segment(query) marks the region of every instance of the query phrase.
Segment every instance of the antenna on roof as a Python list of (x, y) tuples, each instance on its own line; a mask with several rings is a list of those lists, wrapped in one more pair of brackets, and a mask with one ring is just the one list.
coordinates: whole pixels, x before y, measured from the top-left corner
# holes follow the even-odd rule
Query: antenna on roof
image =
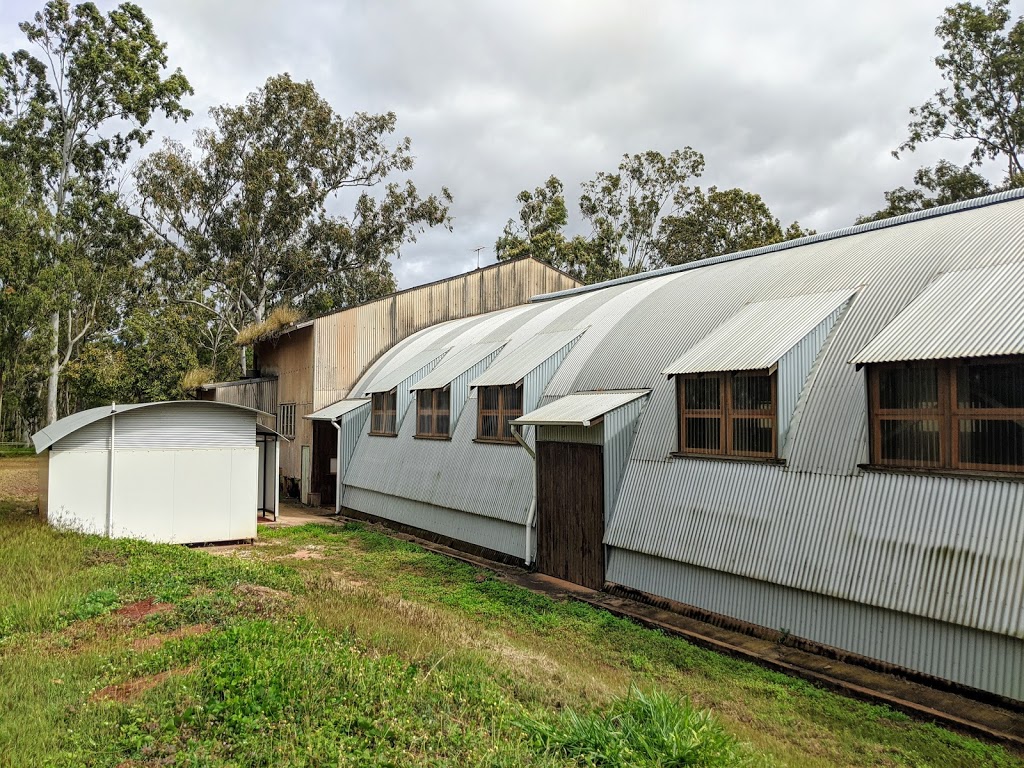
[(475, 251), (477, 255), (477, 269), (480, 269), (480, 252), (486, 248), (486, 246), (481, 246), (474, 249), (470, 249)]

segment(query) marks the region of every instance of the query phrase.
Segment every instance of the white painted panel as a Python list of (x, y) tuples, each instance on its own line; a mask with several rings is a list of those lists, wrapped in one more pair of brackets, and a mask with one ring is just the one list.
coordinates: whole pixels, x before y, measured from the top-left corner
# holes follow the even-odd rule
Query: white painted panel
[(226, 540), (247, 539), (256, 538), (257, 529), (257, 507), (258, 487), (256, 482), (259, 459), (259, 451), (254, 447), (247, 449), (235, 449), (231, 451), (230, 498), (230, 505), (228, 510), (230, 530)]
[(108, 466), (108, 451), (52, 451), (49, 462), (50, 478), (48, 493), (48, 521), (52, 526), (94, 534), (104, 534), (107, 508)]
[(177, 451), (135, 451), (115, 451), (114, 462), (113, 504), (111, 514), (111, 533), (113, 538), (133, 538), (156, 542), (173, 542), (174, 486), (174, 474), (173, 469)]
[(168, 403), (129, 411), (118, 415), (115, 440), (116, 450), (141, 449), (171, 449), (175, 448), (204, 449), (247, 447), (255, 442), (255, 416), (253, 412), (212, 404), (182, 403)]
[[(232, 539), (230, 522), (232, 451), (228, 450), (178, 451), (174, 463), (174, 491), (175, 503), (173, 519), (172, 541), (176, 543), (190, 543), (224, 541)], [(256, 474), (253, 466), (250, 481), (255, 490)], [(250, 450), (255, 454), (256, 449), (254, 443)]]

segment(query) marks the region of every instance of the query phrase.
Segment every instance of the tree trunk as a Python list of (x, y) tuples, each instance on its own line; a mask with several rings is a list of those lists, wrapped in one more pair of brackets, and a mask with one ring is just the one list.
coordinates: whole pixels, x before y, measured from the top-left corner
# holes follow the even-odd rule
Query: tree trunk
[(60, 371), (59, 348), (60, 314), (56, 310), (51, 316), (51, 323), (53, 336), (50, 351), (51, 362), (47, 385), (47, 425), (54, 423), (57, 419), (57, 405), (58, 383)]
[(247, 374), (247, 351), (245, 346), (240, 346), (240, 360), (241, 376), (244, 378)]

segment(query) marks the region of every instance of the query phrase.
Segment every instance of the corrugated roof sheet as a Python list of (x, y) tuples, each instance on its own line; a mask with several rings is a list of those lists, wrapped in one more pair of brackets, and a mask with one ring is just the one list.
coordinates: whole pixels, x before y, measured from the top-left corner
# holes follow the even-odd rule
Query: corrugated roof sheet
[(1011, 263), (950, 272), (940, 275), (866, 346), (851, 362), (858, 364), (919, 360), (929, 360), (1021, 354), (1024, 350), (1024, 263)]
[(402, 364), (392, 367), (378, 375), (365, 390), (366, 394), (387, 392), (395, 388), (404, 381), (432, 363), (440, 359), (446, 355), (449, 347), (427, 349), (415, 355)]
[(470, 383), (470, 387), (508, 385), (517, 383), (531, 371), (557, 352), (583, 334), (586, 329), (571, 329), (571, 330), (537, 334), (528, 342), (510, 351), (506, 349), (491, 366), (480, 376)]
[(571, 394), (539, 408), (513, 421), (517, 424), (555, 426), (590, 426), (594, 421), (608, 413), (634, 400), (645, 397), (649, 394), (649, 390), (629, 391), (583, 392)]
[(604, 289), (611, 286), (641, 281), (665, 275), (689, 271), (716, 264), (725, 263), (804, 246), (832, 241), (846, 237), (967, 211), (1024, 198), (1024, 188), (1016, 188), (981, 197), (892, 217), (816, 234), (733, 253), (724, 254), (681, 264), (629, 275), (611, 280), (534, 296), (530, 302), (541, 302)]
[(702, 339), (662, 372), (668, 375), (729, 371), (760, 370), (770, 368), (778, 363), (779, 359), (834, 311), (851, 297), (853, 291), (846, 289), (833, 292), (794, 296), (748, 304)]
[(473, 344), (449, 355), (430, 372), (412, 387), (413, 390), (437, 389), (445, 387), (461, 375), (472, 368), (478, 363), (502, 348), (508, 340)]
[(58, 420), (37, 432), (32, 437), (37, 455), (65, 437), (112, 414), (122, 414), (136, 409), (154, 406), (179, 405), (186, 406), (206, 406), (234, 408), (255, 413), (261, 412), (244, 406), (224, 402), (188, 400), (184, 401), (163, 401), (144, 403), (102, 406), (78, 412)]
[(303, 417), (312, 420), (333, 421), (339, 417), (371, 402), (370, 398), (363, 398), (359, 399), (344, 399), (322, 409), (307, 415)]

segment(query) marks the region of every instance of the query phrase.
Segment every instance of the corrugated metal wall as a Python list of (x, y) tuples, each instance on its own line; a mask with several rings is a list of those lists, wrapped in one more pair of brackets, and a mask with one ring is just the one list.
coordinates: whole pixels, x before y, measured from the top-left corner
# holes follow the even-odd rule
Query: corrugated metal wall
[(703, 609), (920, 672), (1024, 701), (1024, 644), (1022, 640), (821, 595), (616, 548), (609, 548), (607, 580)]
[[(635, 563), (610, 571), (620, 583), (776, 628), (799, 617), (802, 636), (1019, 698), (1021, 673), (1019, 644), (1024, 632), (1024, 481), (864, 471), (868, 428), (864, 374), (848, 362), (943, 271), (1024, 260), (1024, 199), (873, 230), (743, 259), (723, 262), (566, 297), (505, 315), (506, 322), (491, 326), (514, 349), (540, 333), (577, 327), (588, 328), (527, 406), (579, 391), (651, 389), (642, 413), (605, 538), (616, 559), (632, 551)], [(672, 457), (678, 439), (675, 387), (660, 371), (748, 303), (846, 289), (857, 295), (829, 333), (823, 324), (780, 364), (780, 377), (793, 384), (784, 407), (793, 409), (781, 465)], [(378, 495), (515, 523), (523, 522), (533, 491), (533, 465), (520, 447), (474, 444), (476, 401), (472, 396), (450, 442), (416, 441), (405, 427), (398, 439), (361, 439), (352, 462), (352, 485)], [(426, 331), (387, 353), (380, 365), (395, 364), (441, 338), (455, 347), (483, 340), (473, 322)], [(765, 585), (800, 596), (800, 608), (775, 607)], [(881, 613), (893, 616), (881, 638), (873, 623)], [(741, 600), (757, 604), (766, 614), (741, 614)], [(695, 595), (684, 580), (699, 573), (704, 581)], [(402, 473), (384, 477), (380, 466), (402, 466)], [(497, 541), (481, 545), (505, 551)]]
[(276, 377), (262, 377), (262, 378), (219, 384), (204, 391), (202, 399), (239, 405), (272, 414), (276, 414), (278, 405), (278, 383)]
[(449, 401), (451, 424), (456, 424), (469, 399), (470, 391), (469, 383), (483, 372), (494, 360), (500, 353), (501, 349), (499, 348), (451, 382)]

